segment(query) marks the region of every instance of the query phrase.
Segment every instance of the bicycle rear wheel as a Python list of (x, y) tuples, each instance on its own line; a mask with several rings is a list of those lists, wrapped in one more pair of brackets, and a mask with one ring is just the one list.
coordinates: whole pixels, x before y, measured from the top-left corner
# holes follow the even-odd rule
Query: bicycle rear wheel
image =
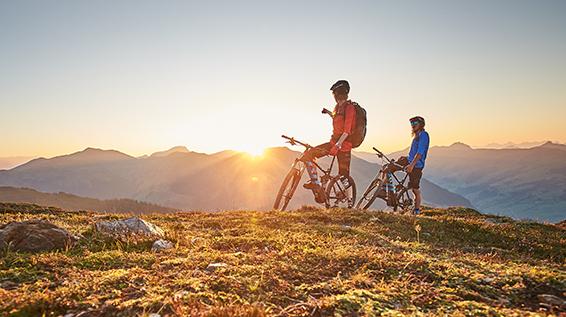
[(348, 187), (344, 186), (342, 179), (345, 177), (343, 176), (338, 176), (331, 179), (326, 189), (326, 208), (351, 208), (354, 206), (356, 197), (356, 186), (354, 180), (350, 175), (348, 178)]
[(362, 197), (358, 203), (356, 207), (356, 208), (365, 210), (369, 208), (373, 203), (377, 197), (377, 193), (380, 187), (381, 189), (383, 182), (383, 180), (376, 178), (370, 183), (368, 187), (365, 191)]
[(414, 200), (411, 198), (410, 194), (410, 190), (406, 188), (403, 188), (399, 193), (397, 197), (398, 201), (398, 203), (395, 209), (393, 210), (395, 211), (399, 210), (403, 213), (411, 212), (414, 208)]
[(290, 201), (294, 194), (302, 176), (302, 169), (298, 169), (294, 166), (288, 173), (285, 177), (276, 197), (274, 204), (273, 209), (282, 211), (286, 209)]

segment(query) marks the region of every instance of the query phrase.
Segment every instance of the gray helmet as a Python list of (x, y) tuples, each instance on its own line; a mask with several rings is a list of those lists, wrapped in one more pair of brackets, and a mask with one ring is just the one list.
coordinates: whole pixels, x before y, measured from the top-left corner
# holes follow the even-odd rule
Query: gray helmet
[(341, 94), (348, 94), (350, 90), (350, 86), (347, 80), (339, 80), (331, 86), (330, 90)]

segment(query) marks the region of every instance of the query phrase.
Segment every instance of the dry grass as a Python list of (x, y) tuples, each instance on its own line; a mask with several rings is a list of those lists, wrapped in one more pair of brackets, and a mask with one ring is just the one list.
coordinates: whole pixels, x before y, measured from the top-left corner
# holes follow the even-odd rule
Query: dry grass
[[(467, 209), (428, 210), (419, 219), (385, 213), (348, 210), (321, 210), (309, 208), (293, 212), (253, 212), (189, 213), (150, 215), (142, 217), (164, 228), (176, 247), (162, 253), (150, 252), (151, 241), (113, 241), (99, 236), (91, 230), (93, 222), (105, 218), (122, 218), (128, 215), (108, 215), (85, 212), (73, 213), (30, 206), (3, 206), (0, 223), (42, 217), (85, 237), (71, 250), (34, 254), (3, 252), (0, 259), (0, 315), (29, 316), (57, 316), (71, 313), (83, 316), (147, 316), (151, 313), (173, 316), (390, 316), (414, 315), (498, 316), (559, 314), (557, 311), (541, 310), (536, 296), (543, 293), (563, 296), (566, 278), (564, 267), (566, 233), (557, 226), (515, 221), (505, 218), (496, 218), (496, 223), (485, 222), (486, 216)], [(205, 268), (215, 262), (227, 263), (226, 267), (211, 271)]]

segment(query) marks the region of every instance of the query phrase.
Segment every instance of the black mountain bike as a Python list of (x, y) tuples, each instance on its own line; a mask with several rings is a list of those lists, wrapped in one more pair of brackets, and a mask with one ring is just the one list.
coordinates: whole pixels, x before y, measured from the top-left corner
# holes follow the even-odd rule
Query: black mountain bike
[[(320, 178), (326, 197), (324, 204), (326, 208), (334, 208), (336, 207), (351, 208), (355, 205), (356, 187), (353, 178), (349, 175), (348, 182), (349, 186), (344, 186), (343, 181), (344, 176), (332, 176), (331, 173), (336, 157), (334, 156), (328, 169), (323, 169), (314, 159), (312, 162), (323, 174)], [(293, 196), (305, 171), (306, 167), (304, 163), (298, 157), (294, 161), (290, 170), (285, 177), (276, 197), (273, 208), (276, 210), (285, 210)], [(300, 145), (305, 147), (305, 152), (313, 147), (308, 144), (304, 143), (284, 135), (282, 137), (288, 140), (287, 143), (294, 145)]]
[[(368, 209), (374, 202), (378, 198), (382, 199), (386, 202), (388, 206), (393, 208), (393, 211), (399, 211), (407, 212), (413, 210), (414, 202), (410, 195), (410, 191), (407, 187), (408, 179), (408, 175), (404, 169), (407, 166), (399, 164), (394, 160), (390, 159), (373, 146), (373, 150), (377, 152), (376, 154), (382, 161), (382, 167), (365, 191), (356, 208), (361, 209)], [(397, 177), (400, 172), (402, 177)]]

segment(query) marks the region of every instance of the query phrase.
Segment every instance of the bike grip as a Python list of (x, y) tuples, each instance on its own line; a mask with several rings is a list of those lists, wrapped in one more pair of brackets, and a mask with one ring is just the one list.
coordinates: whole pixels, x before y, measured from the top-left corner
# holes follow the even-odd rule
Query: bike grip
[(375, 147), (373, 147), (373, 150), (377, 152), (381, 152)]

